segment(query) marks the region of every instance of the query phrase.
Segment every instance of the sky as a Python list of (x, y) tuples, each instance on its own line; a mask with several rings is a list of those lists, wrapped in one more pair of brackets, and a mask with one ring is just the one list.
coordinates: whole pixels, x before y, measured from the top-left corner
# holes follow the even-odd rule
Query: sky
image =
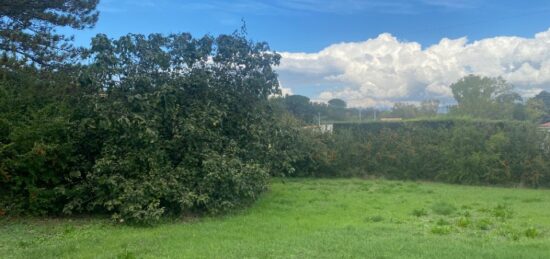
[(207, 34), (215, 35), (234, 32), (245, 20), (249, 37), (256, 41), (265, 41), (282, 56), (281, 64), (277, 69), (281, 86), (288, 93), (305, 95), (316, 101), (327, 101), (332, 98), (345, 99), (351, 107), (387, 107), (396, 102), (418, 102), (425, 99), (438, 99), (445, 103), (453, 102), (449, 84), (470, 73), (493, 77), (501, 76), (516, 87), (516, 91), (528, 98), (543, 90), (550, 90), (550, 1), (546, 0), (368, 0), (260, 0), (102, 0), (99, 6), (100, 16), (97, 25), (91, 30), (74, 32), (77, 45), (88, 45), (92, 36), (100, 32), (115, 38), (128, 33), (164, 33), (189, 32), (198, 37)]

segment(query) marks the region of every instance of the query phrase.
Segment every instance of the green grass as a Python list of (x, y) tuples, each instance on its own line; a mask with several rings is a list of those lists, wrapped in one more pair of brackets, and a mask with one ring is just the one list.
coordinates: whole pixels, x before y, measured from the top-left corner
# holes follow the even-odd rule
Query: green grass
[(550, 190), (513, 189), (448, 185), (443, 184), (370, 180), (321, 180), (299, 179), (287, 181), (274, 180), (269, 191), (253, 206), (232, 215), (166, 223), (153, 227), (136, 227), (112, 224), (109, 220), (95, 219), (0, 219), (0, 258), (191, 258), (342, 258), (426, 258), (547, 258), (550, 254)]

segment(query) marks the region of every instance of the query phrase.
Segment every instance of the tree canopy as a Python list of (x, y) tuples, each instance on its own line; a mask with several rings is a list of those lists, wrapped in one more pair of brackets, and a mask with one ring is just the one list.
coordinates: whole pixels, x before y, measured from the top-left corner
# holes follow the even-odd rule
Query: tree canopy
[[(189, 33), (140, 35), (129, 34), (116, 39), (100, 34), (93, 38), (91, 47), (80, 52), (83, 60), (75, 65), (67, 64), (52, 69), (23, 62), (18, 66), (0, 70), (0, 210), (33, 214), (108, 213), (117, 221), (150, 222), (162, 216), (186, 213), (217, 213), (241, 206), (256, 199), (266, 187), (269, 174), (283, 175), (292, 172), (294, 156), (287, 155), (279, 137), (289, 137), (288, 127), (280, 126), (267, 98), (279, 92), (277, 75), (273, 68), (280, 60), (280, 55), (272, 51), (266, 43), (249, 41), (243, 31), (231, 34), (195, 38)], [(35, 61), (67, 62), (67, 56), (50, 56), (27, 49), (19, 49)], [(90, 20), (69, 16), (59, 23), (77, 27), (80, 22), (90, 24), (95, 20), (93, 11)], [(70, 1), (52, 1), (65, 3), (70, 12), (83, 7)], [(58, 46), (50, 45), (52, 54), (60, 54)], [(28, 4), (29, 12), (39, 7)]]
[(61, 34), (56, 31), (56, 27), (68, 27), (76, 29), (82, 29), (94, 26), (98, 18), (98, 11), (95, 10), (100, 0), (0, 0), (0, 51), (7, 56), (22, 58), (24, 61), (33, 62), (40, 65), (48, 65), (54, 63), (63, 61), (70, 57), (75, 57), (75, 50), (70, 43), (72, 37)]
[(501, 119), (512, 119), (514, 106), (517, 100), (521, 102), (521, 97), (512, 91), (513, 86), (500, 77), (495, 78), (485, 77), (474, 75), (469, 75), (457, 81), (450, 86), (454, 97), (457, 102), (457, 106), (453, 112), (459, 115), (466, 115), (480, 118)]
[(328, 101), (329, 106), (336, 108), (342, 108), (342, 109), (347, 107), (347, 103), (344, 100), (335, 98)]

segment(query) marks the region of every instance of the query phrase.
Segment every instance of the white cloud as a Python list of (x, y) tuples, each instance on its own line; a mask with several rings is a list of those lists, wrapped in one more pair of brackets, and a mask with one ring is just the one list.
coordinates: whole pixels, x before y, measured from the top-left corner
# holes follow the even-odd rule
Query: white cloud
[(280, 93), (278, 94), (273, 94), (269, 96), (272, 97), (279, 97), (288, 95), (292, 95), (295, 93), (293, 93), (291, 88), (284, 87), (280, 81), (279, 83), (279, 87)]
[(531, 38), (511, 37), (496, 37), (470, 42), (466, 38), (450, 39), (444, 38), (437, 44), (423, 48), (419, 43), (400, 41), (390, 34), (386, 33), (380, 35), (376, 38), (361, 42), (341, 43), (332, 45), (316, 53), (297, 53), (283, 52), (281, 65), (278, 69), (281, 79), (287, 87), (292, 87), (294, 83), (307, 84), (323, 89), (317, 98), (323, 102), (333, 98), (342, 98), (354, 106), (386, 106), (398, 101), (417, 101), (428, 98), (438, 98), (444, 100), (451, 100), (452, 96), (449, 85), (464, 76), (472, 73), (492, 77), (501, 76), (516, 86), (516, 90), (525, 96), (532, 96), (535, 90), (550, 89), (550, 29)]
[(284, 87), (279, 81), (279, 89), (281, 92), (281, 96), (292, 95), (293, 95), (292, 89), (287, 87)]

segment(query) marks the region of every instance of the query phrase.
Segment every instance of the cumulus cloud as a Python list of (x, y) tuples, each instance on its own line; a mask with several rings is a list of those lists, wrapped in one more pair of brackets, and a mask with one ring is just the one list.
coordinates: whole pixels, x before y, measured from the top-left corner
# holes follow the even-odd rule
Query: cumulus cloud
[(316, 98), (322, 101), (326, 101), (332, 98), (342, 98), (354, 106), (387, 106), (398, 101), (408, 101), (413, 102), (429, 98), (436, 98), (449, 101), (453, 99), (449, 85), (465, 75), (472, 74), (495, 77), (500, 76), (516, 86), (516, 91), (525, 96), (531, 96), (541, 90), (550, 90), (550, 29), (531, 38), (513, 37), (496, 37), (470, 42), (465, 38), (452, 39), (444, 38), (439, 43), (423, 48), (420, 43), (401, 41), (387, 32), (376, 38), (361, 42), (341, 43), (332, 45), (316, 53), (297, 53), (283, 52), (281, 65), (278, 69), (282, 81), (289, 88), (295, 84), (316, 86), (322, 91)]
[(293, 95), (292, 89), (288, 87), (283, 86), (281, 82), (279, 82), (279, 88), (281, 96), (292, 95)]

